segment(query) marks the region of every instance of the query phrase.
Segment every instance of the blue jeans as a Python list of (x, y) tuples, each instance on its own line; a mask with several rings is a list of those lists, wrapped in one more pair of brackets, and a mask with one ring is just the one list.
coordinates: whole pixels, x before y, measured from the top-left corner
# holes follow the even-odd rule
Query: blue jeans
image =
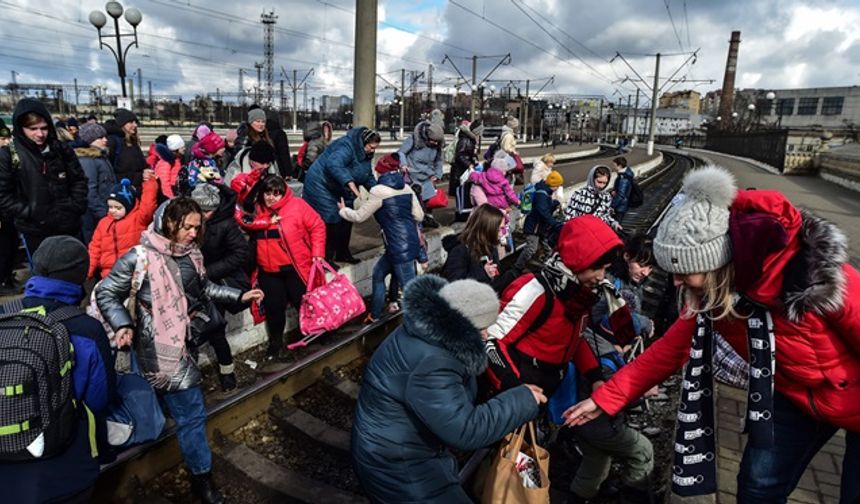
[(414, 261), (402, 263), (392, 264), (387, 255), (383, 254), (375, 265), (372, 274), (372, 286), (371, 317), (375, 319), (380, 318), (386, 295), (385, 279), (389, 274), (393, 274), (392, 281), (396, 280), (403, 289), (408, 282), (417, 276)]
[[(754, 448), (748, 443), (744, 452), (737, 480), (738, 484), (737, 502), (743, 504), (758, 504), (785, 503), (790, 493), (794, 490), (810, 461), (836, 432), (838, 428), (810, 417), (796, 407), (783, 395), (774, 393), (774, 446), (770, 448)], [(846, 450), (843, 458), (840, 502), (846, 504), (860, 501), (860, 481), (857, 477), (857, 469), (860, 465), (860, 433), (846, 432)]]
[(168, 408), (177, 425), (177, 439), (186, 464), (192, 474), (196, 475), (206, 473), (211, 470), (211, 451), (208, 445), (206, 430), (206, 411), (202, 392), (199, 385), (185, 390), (162, 393), (161, 397)]

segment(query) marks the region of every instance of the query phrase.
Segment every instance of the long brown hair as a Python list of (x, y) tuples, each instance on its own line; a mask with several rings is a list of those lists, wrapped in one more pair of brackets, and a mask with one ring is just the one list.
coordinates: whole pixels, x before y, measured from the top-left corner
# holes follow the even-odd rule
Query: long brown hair
[(460, 235), (460, 239), (466, 246), (473, 258), (478, 259), (482, 256), (490, 256), (499, 243), (499, 229), (504, 218), (504, 213), (499, 209), (488, 204), (483, 204), (473, 209), (463, 230)]
[(261, 140), (265, 141), (271, 145), (274, 146), (273, 142), (270, 136), (269, 137), (268, 129), (264, 128), (259, 134), (254, 128), (249, 125), (248, 132), (248, 145), (252, 145), (257, 142)]
[(204, 234), (203, 212), (198, 203), (189, 197), (177, 197), (169, 202), (164, 211), (162, 218), (162, 228), (164, 236), (170, 239), (172, 245), (177, 242), (178, 233), (187, 216), (195, 212), (201, 216), (201, 227), (194, 240), (195, 245), (199, 247), (202, 245)]

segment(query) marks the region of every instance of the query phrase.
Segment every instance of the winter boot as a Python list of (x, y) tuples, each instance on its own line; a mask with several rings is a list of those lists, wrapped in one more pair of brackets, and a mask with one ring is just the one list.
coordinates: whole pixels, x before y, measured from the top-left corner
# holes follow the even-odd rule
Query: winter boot
[(422, 223), (424, 228), (434, 229), (440, 227), (440, 225), (435, 219), (432, 215), (426, 214)]
[(207, 472), (199, 475), (192, 475), (191, 480), (191, 488), (192, 494), (200, 499), (203, 504), (222, 504), (226, 501), (220, 492), (219, 492), (212, 479), (211, 472)]
[(235, 373), (229, 373), (227, 374), (219, 374), (219, 381), (223, 392), (228, 393), (236, 391), (237, 387), (237, 379)]

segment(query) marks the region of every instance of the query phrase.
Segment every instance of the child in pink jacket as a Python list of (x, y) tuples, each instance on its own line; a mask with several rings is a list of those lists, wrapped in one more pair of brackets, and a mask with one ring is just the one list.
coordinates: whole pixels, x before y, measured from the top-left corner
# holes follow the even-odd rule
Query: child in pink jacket
[[(481, 171), (475, 171), (470, 175), (469, 179), (475, 186), (479, 186), (486, 197), (486, 203), (505, 212), (505, 219), (501, 235), (503, 243), (507, 241), (512, 245), (509, 239), (510, 233), (508, 228), (510, 220), (509, 211), (511, 206), (519, 205), (520, 201), (507, 178), (506, 173), (510, 166), (504, 157), (495, 157), (487, 170)], [(473, 201), (476, 206), (480, 203)]]

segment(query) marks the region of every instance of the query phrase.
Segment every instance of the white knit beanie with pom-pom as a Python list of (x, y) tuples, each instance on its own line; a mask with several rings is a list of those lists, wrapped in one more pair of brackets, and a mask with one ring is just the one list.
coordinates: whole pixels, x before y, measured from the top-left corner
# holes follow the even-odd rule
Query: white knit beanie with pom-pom
[(702, 273), (716, 270), (730, 262), (732, 257), (731, 242), (728, 234), (729, 218), (729, 208), (736, 195), (737, 189), (733, 175), (723, 168), (711, 165), (692, 171), (685, 176), (681, 191), (683, 198), (678, 198), (666, 214), (658, 229), (653, 245), (655, 257), (660, 267), (668, 272), (680, 274)]

